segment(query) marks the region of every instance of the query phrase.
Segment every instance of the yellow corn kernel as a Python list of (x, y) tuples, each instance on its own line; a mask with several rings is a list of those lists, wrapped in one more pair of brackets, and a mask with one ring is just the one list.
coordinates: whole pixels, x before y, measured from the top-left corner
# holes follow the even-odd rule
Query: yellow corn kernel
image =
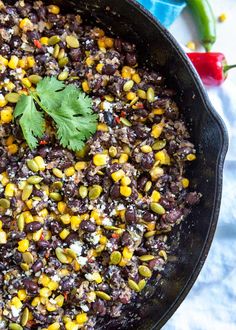
[(65, 229), (62, 230), (59, 235), (61, 238), (61, 239), (65, 240), (63, 239), (67, 239), (66, 238), (70, 233), (70, 231), (65, 228)]
[(105, 100), (109, 102), (113, 102), (114, 101), (114, 97), (111, 95), (105, 95)]
[(82, 87), (83, 91), (87, 93), (88, 91), (89, 93), (90, 87), (88, 81), (83, 81), (82, 83)]
[(75, 231), (79, 229), (80, 224), (82, 220), (81, 219), (79, 216), (72, 216), (70, 220), (71, 225), (71, 229)]
[(5, 84), (5, 89), (9, 91), (11, 91), (16, 87), (14, 83), (10, 81), (9, 82)]
[(155, 167), (150, 170), (150, 174), (153, 182), (154, 181), (155, 181), (164, 174), (164, 170), (160, 167)]
[(108, 126), (104, 123), (99, 123), (97, 126), (97, 130), (99, 131), (108, 132), (109, 130)]
[(45, 169), (45, 164), (44, 159), (40, 156), (36, 156), (34, 159), (34, 160), (38, 166), (40, 171), (44, 171)]
[(33, 68), (34, 67), (36, 63), (34, 57), (32, 56), (28, 56), (27, 59), (28, 66), (29, 68)]
[(64, 303), (64, 296), (63, 295), (59, 295), (55, 298), (56, 304), (60, 307), (62, 307)]
[(29, 241), (28, 239), (24, 239), (18, 242), (18, 250), (19, 252), (23, 252), (27, 251), (27, 250), (29, 247)]
[(18, 65), (19, 67), (23, 69), (27, 69), (28, 66), (27, 59), (28, 58), (24, 57), (20, 59), (19, 58)]
[(7, 149), (9, 150), (7, 151), (11, 154), (13, 154), (17, 153), (18, 149), (18, 146), (16, 144), (12, 144), (10, 145), (9, 145)]
[(132, 80), (136, 83), (139, 84), (141, 82), (141, 78), (138, 73), (136, 73), (132, 76)]
[(75, 168), (77, 171), (85, 169), (87, 166), (87, 162), (83, 161), (80, 161), (75, 164)]
[(147, 230), (150, 231), (154, 231), (155, 229), (156, 223), (154, 222), (150, 222), (146, 224)]
[(33, 201), (34, 200), (30, 199), (26, 201), (25, 202), (25, 203), (28, 208), (28, 209), (32, 209), (33, 207)]
[(57, 310), (57, 306), (49, 302), (46, 302), (46, 307), (47, 311), (52, 312), (56, 311)]
[(131, 101), (137, 98), (135, 97), (137, 96), (135, 92), (128, 92), (126, 96), (126, 97), (128, 101)]
[(43, 209), (42, 210), (38, 212), (39, 216), (44, 218), (48, 216), (48, 210), (45, 208)]
[(126, 186), (130, 185), (131, 181), (131, 180), (128, 176), (124, 176), (121, 180), (121, 184), (124, 186)]
[(144, 90), (138, 89), (137, 94), (141, 99), (146, 99), (147, 97), (146, 92)]
[(105, 39), (104, 37), (100, 38), (99, 38), (97, 42), (98, 44), (99, 49), (102, 50), (106, 48)]
[(98, 210), (94, 209), (95, 210), (92, 210), (90, 217), (94, 219), (95, 221), (100, 219), (100, 214)]
[(77, 324), (73, 321), (70, 321), (66, 323), (65, 326), (66, 330), (78, 330), (79, 328), (79, 324)]
[(188, 43), (187, 41), (186, 47), (191, 50), (193, 51), (196, 50), (196, 46), (195, 42), (191, 41), (189, 41)]
[(73, 176), (75, 173), (75, 168), (71, 166), (71, 167), (68, 168), (64, 170), (64, 174), (68, 177)]
[(190, 155), (186, 155), (188, 156), (186, 157), (188, 161), (192, 161), (196, 159), (196, 155), (194, 154), (188, 154)]
[(15, 193), (16, 189), (16, 185), (12, 183), (8, 183), (5, 188), (5, 193), (4, 191), (5, 197), (13, 197)]
[(54, 291), (58, 289), (59, 285), (59, 283), (55, 281), (50, 281), (48, 284), (48, 288), (52, 291)]
[(155, 155), (155, 160), (160, 162), (160, 164), (165, 165), (170, 165), (170, 158), (166, 150), (162, 150), (158, 152)]
[(18, 297), (14, 296), (16, 297), (13, 297), (10, 303), (11, 305), (18, 309), (22, 308), (23, 305), (21, 301)]
[(0, 176), (1, 183), (4, 187), (5, 186), (8, 184), (9, 180), (9, 178), (7, 172), (2, 172)]
[(7, 147), (8, 146), (12, 144), (13, 144), (13, 143), (15, 139), (16, 138), (12, 135), (11, 135), (7, 138), (6, 143)]
[(30, 88), (32, 85), (29, 79), (27, 78), (23, 78), (21, 81), (24, 86), (28, 88)]
[(71, 216), (68, 214), (63, 214), (60, 218), (63, 223), (66, 224), (70, 224), (71, 222)]
[(126, 186), (121, 186), (120, 189), (120, 194), (125, 197), (130, 197), (130, 196), (132, 193), (132, 189), (130, 187)]
[(106, 48), (112, 48), (114, 44), (114, 43), (113, 39), (109, 37), (105, 37), (105, 44)]
[(90, 217), (88, 213), (86, 213), (81, 215), (80, 216), (81, 220), (88, 220), (89, 218)]
[(27, 295), (26, 290), (22, 289), (20, 289), (17, 294), (19, 299), (22, 301), (24, 301), (27, 297)]
[(123, 250), (122, 255), (123, 253), (123, 257), (129, 260), (131, 259), (133, 255), (133, 251), (131, 251), (128, 247), (124, 247)]
[(8, 102), (5, 98), (5, 97), (1, 95), (0, 100), (0, 106), (1, 108), (6, 106)]
[(34, 241), (39, 241), (41, 237), (43, 232), (43, 228), (41, 228), (41, 229), (35, 232), (34, 232), (32, 237)]
[(133, 75), (135, 71), (130, 67), (128, 66), (124, 66), (122, 69), (121, 74), (124, 79), (131, 79), (132, 75), (132, 73)]
[(58, 201), (57, 207), (58, 211), (62, 214), (65, 213), (66, 209), (66, 203), (62, 201), (60, 201), (59, 203)]
[(39, 284), (41, 284), (46, 287), (50, 283), (50, 279), (46, 274), (42, 274), (39, 279)]
[(35, 307), (39, 305), (40, 303), (40, 298), (39, 297), (35, 297), (32, 301), (31, 304), (34, 308)]
[(222, 23), (223, 22), (227, 19), (227, 14), (226, 13), (222, 13), (218, 18), (218, 21)]
[(151, 202), (158, 202), (160, 200), (161, 196), (161, 195), (158, 191), (154, 190), (152, 193), (151, 198)]
[(87, 66), (92, 67), (90, 66), (94, 65), (95, 62), (94, 61), (92, 57), (90, 57), (86, 58), (86, 62), (85, 60)]
[(27, 18), (25, 18), (21, 20), (19, 24), (19, 27), (23, 30), (27, 30), (32, 28), (33, 26), (32, 22)]
[(111, 176), (114, 182), (118, 182), (119, 181), (125, 176), (125, 172), (121, 169), (117, 171), (112, 173)]
[(98, 65), (97, 63), (96, 69), (98, 73), (102, 74), (102, 71), (104, 64), (100, 63)]
[(105, 154), (97, 154), (93, 156), (93, 161), (94, 165), (99, 166), (103, 166), (107, 164), (109, 160), (109, 157)]
[(148, 145), (142, 145), (144, 146), (140, 146), (142, 147), (140, 148), (143, 153), (148, 153), (152, 152), (152, 147)]
[(56, 15), (60, 13), (60, 8), (56, 5), (50, 5), (46, 8), (48, 8), (49, 13), (55, 14)]
[(106, 245), (106, 244), (108, 240), (106, 236), (102, 235), (100, 238), (99, 242), (101, 243), (99, 244), (105, 245)]
[(0, 56), (0, 65), (7, 66), (8, 64), (8, 59), (7, 59), (1, 55)]
[(96, 283), (98, 284), (102, 283), (103, 280), (101, 276), (98, 272), (94, 272), (93, 274), (93, 278)]
[(86, 313), (80, 313), (82, 314), (78, 314), (76, 317), (76, 322), (79, 324), (83, 324), (88, 321), (88, 318)]
[(48, 326), (47, 330), (60, 330), (60, 323), (56, 322), (52, 323), (52, 324)]
[(161, 134), (163, 130), (164, 126), (164, 124), (163, 123), (160, 123), (156, 124), (152, 126), (152, 130), (151, 134), (154, 138), (158, 138)]
[(73, 269), (77, 272), (81, 269), (80, 265), (76, 259), (73, 261)]
[(153, 109), (152, 112), (154, 115), (161, 115), (165, 113), (165, 110), (161, 108), (156, 108), (158, 109)]
[(120, 267), (125, 267), (127, 265), (128, 261), (128, 259), (124, 258), (122, 258), (119, 264)]
[(49, 38), (47, 37), (41, 37), (40, 39), (40, 43), (43, 45), (48, 45)]
[(16, 55), (12, 55), (9, 62), (8, 63), (8, 67), (12, 69), (16, 69), (19, 61), (18, 57)]
[(187, 178), (183, 178), (181, 181), (182, 185), (184, 188), (188, 188), (189, 184), (189, 180)]
[(40, 296), (46, 298), (50, 297), (52, 293), (51, 290), (45, 287), (43, 289), (42, 287), (39, 291)]
[(126, 163), (127, 162), (129, 157), (126, 153), (122, 153), (119, 159), (119, 163), (122, 164)]
[(13, 119), (13, 109), (11, 107), (7, 107), (3, 109), (0, 114), (1, 114), (1, 123), (3, 124), (10, 123)]

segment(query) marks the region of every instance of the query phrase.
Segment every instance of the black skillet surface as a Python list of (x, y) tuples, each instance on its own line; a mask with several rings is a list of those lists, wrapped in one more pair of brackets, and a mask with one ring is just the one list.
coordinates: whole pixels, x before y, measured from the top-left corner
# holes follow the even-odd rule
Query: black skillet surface
[(178, 44), (168, 32), (142, 7), (132, 0), (78, 0), (76, 1), (60, 1), (61, 4), (74, 11), (78, 8), (84, 17), (98, 21), (102, 27), (124, 38), (135, 42), (138, 47), (139, 56), (139, 63), (155, 67), (162, 70), (168, 78), (170, 87), (175, 87), (178, 92), (177, 101), (183, 112), (186, 121), (190, 127), (192, 140), (197, 147), (198, 157), (189, 170), (188, 176), (191, 182), (203, 195), (201, 203), (195, 207), (185, 222), (175, 229), (169, 241), (171, 248), (172, 254), (177, 256), (176, 260), (169, 263), (163, 273), (157, 289), (150, 285), (140, 304), (133, 305), (119, 319), (111, 320), (102, 320), (96, 329), (131, 329), (135, 328), (141, 330), (160, 329), (171, 316), (186, 296), (194, 283), (206, 259), (215, 231), (219, 212), (222, 187), (222, 176), (223, 164), (228, 144), (227, 133), (220, 119), (212, 107), (197, 74)]

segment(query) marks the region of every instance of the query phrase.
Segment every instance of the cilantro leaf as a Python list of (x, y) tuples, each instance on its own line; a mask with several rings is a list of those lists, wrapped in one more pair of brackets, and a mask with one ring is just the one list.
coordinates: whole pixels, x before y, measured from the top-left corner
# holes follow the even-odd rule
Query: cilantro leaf
[(31, 150), (37, 147), (38, 143), (38, 142), (37, 138), (41, 138), (43, 135), (45, 127), (45, 121), (43, 117), (43, 113), (37, 110), (34, 103), (33, 97), (31, 96), (22, 95), (16, 106), (14, 113), (15, 118), (21, 116), (19, 123), (21, 127), (24, 136)]
[(54, 77), (47, 77), (43, 79), (37, 84), (36, 92), (38, 96), (39, 96), (42, 103), (46, 108), (55, 108), (59, 107), (63, 99), (64, 95), (61, 91), (65, 88), (65, 86), (63, 82), (58, 80)]

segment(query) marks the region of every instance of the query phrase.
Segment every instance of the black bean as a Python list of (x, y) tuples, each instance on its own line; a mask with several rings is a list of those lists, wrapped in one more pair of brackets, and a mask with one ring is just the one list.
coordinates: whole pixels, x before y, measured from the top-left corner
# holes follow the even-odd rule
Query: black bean
[(86, 232), (95, 232), (96, 230), (96, 226), (92, 221), (88, 220), (83, 220), (80, 225), (80, 229)]
[(25, 289), (30, 293), (33, 294), (37, 294), (38, 290), (38, 284), (32, 280), (28, 278), (27, 278), (23, 280), (23, 284)]
[(145, 247), (139, 247), (141, 248), (137, 248), (135, 252), (137, 254), (135, 255), (141, 256), (147, 254), (147, 249), (143, 248)]
[[(39, 32), (35, 31), (28, 31), (27, 33), (27, 37), (30, 42), (34, 42), (32, 41), (37, 40), (41, 37), (40, 36)], [(41, 49), (40, 52), (41, 53), (42, 53)]]
[(4, 56), (11, 54), (10, 53), (10, 46), (7, 44), (3, 44), (1, 47), (1, 55)]
[(61, 289), (63, 292), (67, 292), (71, 291), (72, 287), (73, 289), (74, 283), (74, 282), (72, 278), (67, 278), (63, 279), (60, 283), (61, 287)]
[(137, 222), (137, 217), (136, 212), (134, 208), (128, 208), (125, 213), (125, 219), (127, 223), (132, 224)]
[(108, 111), (104, 111), (103, 114), (105, 123), (110, 127), (114, 127), (116, 124), (114, 117), (112, 113)]
[(40, 19), (44, 21), (45, 21), (45, 18), (47, 14), (47, 11), (45, 7), (41, 6), (38, 10), (37, 13)]
[(186, 199), (186, 203), (190, 205), (193, 205), (197, 204), (200, 200), (200, 195), (196, 192), (191, 192), (187, 194)]
[(147, 211), (143, 211), (142, 217), (145, 222), (151, 222), (155, 220), (155, 217), (151, 212)]
[(122, 50), (122, 41), (119, 39), (115, 39), (114, 42), (114, 47), (120, 54)]
[(50, 222), (49, 226), (51, 231), (53, 235), (59, 234), (62, 230), (63, 228), (60, 222), (56, 220), (54, 220)]
[(37, 14), (33, 11), (31, 11), (28, 15), (28, 17), (33, 24), (36, 24), (38, 22), (38, 18)]
[(144, 190), (144, 188), (148, 180), (148, 177), (145, 175), (139, 177), (137, 183), (139, 191), (140, 190)]
[(121, 195), (120, 194), (120, 186), (117, 184), (115, 184), (111, 187), (110, 192), (110, 197), (113, 199), (119, 199)]
[(163, 217), (163, 219), (165, 222), (173, 224), (174, 223), (178, 220), (180, 219), (180, 218), (183, 214), (181, 210), (179, 209), (174, 209), (166, 213)]
[(174, 202), (168, 199), (169, 198), (162, 197), (159, 202), (164, 208), (166, 210), (171, 210), (169, 209), (173, 208), (174, 203), (172, 203)]
[(21, 38), (18, 36), (12, 36), (11, 40), (10, 40), (9, 44), (11, 48), (11, 49), (18, 48), (21, 46), (22, 42)]
[(130, 234), (126, 231), (122, 234), (121, 238), (121, 242), (122, 246), (128, 246), (132, 244), (132, 239)]
[(65, 241), (68, 245), (74, 242), (75, 240), (76, 242), (79, 238), (78, 239), (78, 234), (76, 233), (70, 233), (67, 237)]
[(128, 66), (135, 66), (137, 63), (137, 59), (135, 54), (131, 53), (127, 53), (125, 59), (126, 62)]
[(142, 157), (141, 162), (141, 166), (144, 171), (150, 170), (152, 167), (155, 161), (152, 153), (147, 153), (149, 154), (143, 154)]
[(105, 64), (102, 69), (102, 73), (106, 75), (113, 75), (116, 71), (116, 67), (113, 65), (109, 64)]
[(37, 246), (39, 250), (45, 250), (49, 248), (50, 247), (50, 243), (48, 241), (44, 240), (41, 240), (37, 242)]
[(80, 48), (76, 48), (78, 49), (70, 49), (69, 53), (69, 57), (74, 61), (76, 62), (81, 60), (82, 56), (82, 52)]
[(41, 222), (37, 221), (32, 221), (34, 222), (31, 222), (27, 224), (26, 225), (24, 229), (25, 232), (28, 233), (33, 233), (37, 231), (42, 228), (43, 224)]
[(147, 138), (148, 136), (148, 132), (146, 128), (147, 127), (141, 124), (135, 124), (137, 125), (133, 125), (133, 127), (132, 127), (135, 133), (137, 138), (143, 140)]
[(13, 263), (17, 265), (21, 262), (22, 258), (22, 254), (19, 252), (17, 251), (16, 250), (12, 256)]
[(32, 266), (32, 269), (34, 272), (35, 273), (39, 272), (42, 268), (43, 266), (43, 262), (42, 261), (38, 259), (39, 260), (36, 260)]
[(124, 51), (129, 53), (133, 53), (134, 52), (136, 47), (135, 46), (134, 44), (128, 42), (124, 42), (122, 43), (123, 49)]

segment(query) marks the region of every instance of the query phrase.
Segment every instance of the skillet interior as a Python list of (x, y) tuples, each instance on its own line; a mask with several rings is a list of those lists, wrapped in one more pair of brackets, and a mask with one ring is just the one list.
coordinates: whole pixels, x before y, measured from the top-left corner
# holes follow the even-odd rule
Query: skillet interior
[(112, 32), (136, 43), (140, 55), (139, 62), (144, 63), (162, 70), (169, 79), (169, 85), (174, 87), (178, 92), (178, 103), (182, 109), (186, 120), (190, 127), (192, 139), (198, 150), (198, 158), (189, 170), (188, 176), (194, 187), (204, 195), (201, 202), (193, 211), (184, 223), (173, 232), (170, 243), (172, 253), (178, 256), (177, 260), (169, 263), (164, 272), (157, 291), (153, 286), (149, 286), (141, 305), (132, 307), (120, 318), (113, 321), (106, 320), (97, 328), (118, 329), (130, 329), (134, 328), (145, 329), (161, 328), (177, 308), (191, 288), (205, 260), (215, 231), (219, 210), (221, 196), (223, 163), (227, 148), (227, 136), (224, 126), (210, 105), (199, 79), (180, 48), (167, 31), (156, 22), (151, 15), (146, 12), (133, 0), (79, 0), (77, 1), (56, 1), (72, 10), (79, 9), (85, 17), (98, 21), (106, 30), (111, 27)]

